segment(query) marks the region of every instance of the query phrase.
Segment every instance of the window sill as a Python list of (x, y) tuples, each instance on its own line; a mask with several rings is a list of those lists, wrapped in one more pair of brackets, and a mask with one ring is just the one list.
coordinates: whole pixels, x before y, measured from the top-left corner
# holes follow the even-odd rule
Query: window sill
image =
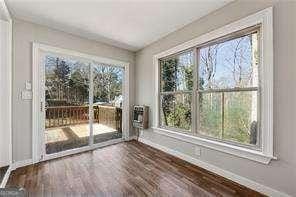
[(276, 159), (276, 157), (269, 155), (267, 155), (260, 151), (253, 150), (246, 148), (233, 145), (220, 142), (203, 138), (173, 131), (171, 130), (161, 128), (153, 127), (153, 131), (162, 135), (163, 135), (180, 140), (193, 144), (201, 146), (215, 150), (233, 155), (251, 160), (265, 164), (270, 164), (268, 163), (272, 160), (270, 159)]

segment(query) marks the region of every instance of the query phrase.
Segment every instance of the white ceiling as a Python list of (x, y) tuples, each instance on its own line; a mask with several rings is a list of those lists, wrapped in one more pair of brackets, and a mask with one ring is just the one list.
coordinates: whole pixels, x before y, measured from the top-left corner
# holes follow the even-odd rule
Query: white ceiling
[(164, 36), (225, 5), (233, 0), (143, 0), (84, 0), (5, 0), (11, 13), (14, 17), (35, 23), (44, 25), (80, 36), (99, 41), (134, 51), (138, 50), (148, 45)]

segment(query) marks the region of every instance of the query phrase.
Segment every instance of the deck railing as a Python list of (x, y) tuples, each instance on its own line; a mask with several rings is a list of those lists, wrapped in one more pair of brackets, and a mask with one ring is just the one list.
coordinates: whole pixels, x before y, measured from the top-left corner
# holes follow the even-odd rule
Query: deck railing
[[(62, 106), (50, 107), (46, 107), (46, 117), (45, 128), (59, 127), (80, 124), (89, 122), (89, 106), (87, 105), (85, 106)], [(117, 130), (118, 131), (122, 131), (122, 109), (118, 107), (97, 105), (93, 107), (94, 115), (94, 122), (97, 123), (103, 124)]]

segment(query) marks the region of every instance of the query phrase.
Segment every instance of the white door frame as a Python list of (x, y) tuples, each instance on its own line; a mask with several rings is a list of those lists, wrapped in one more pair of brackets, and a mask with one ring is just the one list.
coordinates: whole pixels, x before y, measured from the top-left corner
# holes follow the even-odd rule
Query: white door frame
[[(1, 64), (0, 73), (0, 77), (1, 85), (0, 83), (1, 91), (1, 97), (4, 99), (0, 99), (1, 114), (0, 127), (3, 133), (0, 132), (0, 138), (4, 138), (0, 142), (1, 146), (0, 147), (0, 155), (2, 155), (0, 163), (0, 167), (8, 165), (8, 166), (13, 163), (12, 152), (12, 19), (10, 15), (6, 5), (4, 1), (0, 1), (0, 11), (3, 16), (0, 20), (1, 26), (1, 44), (0, 48), (1, 58), (0, 66)], [(0, 189), (2, 185), (0, 180)]]
[[(32, 47), (32, 58), (33, 62), (32, 67), (32, 78), (33, 76), (32, 85), (32, 129), (33, 127), (32, 136), (32, 149), (33, 163), (68, 155), (90, 150), (100, 147), (120, 142), (123, 140), (129, 140), (129, 129), (130, 117), (129, 108), (130, 104), (129, 95), (129, 63), (112, 59), (96, 56), (78, 52), (77, 51), (60, 48), (38, 43), (33, 42)], [(75, 57), (77, 59), (81, 59), (90, 63), (94, 61), (94, 62), (106, 64), (119, 66), (124, 68), (123, 85), (122, 90), (123, 90), (122, 133), (122, 139), (116, 139), (96, 144), (91, 143), (87, 146), (82, 147), (51, 154), (49, 155), (45, 155), (44, 130), (44, 117), (40, 116), (44, 114), (45, 108), (44, 104), (42, 106), (40, 102), (44, 103), (45, 98), (44, 91), (41, 95), (41, 84), (40, 79), (44, 79), (44, 67), (39, 65), (43, 65), (43, 61), (41, 57), (43, 53), (48, 53), (59, 54), (63, 56)], [(90, 98), (90, 104), (92, 104), (92, 98)], [(91, 72), (92, 74), (92, 66), (90, 66)], [(46, 157), (42, 157), (44, 154)]]

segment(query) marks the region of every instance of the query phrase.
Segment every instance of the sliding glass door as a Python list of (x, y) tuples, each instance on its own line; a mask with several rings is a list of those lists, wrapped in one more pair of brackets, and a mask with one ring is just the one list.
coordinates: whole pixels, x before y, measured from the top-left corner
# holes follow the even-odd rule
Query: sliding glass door
[(43, 68), (44, 68), (42, 84), (43, 84), (42, 93), (44, 96), (44, 137), (45, 155), (62, 152), (89, 146), (114, 139), (118, 139), (122, 138), (122, 118), (123, 96), (122, 88), (123, 82), (124, 68), (119, 66), (96, 63), (91, 60), (77, 58), (73, 57), (47, 53), (43, 55)]

